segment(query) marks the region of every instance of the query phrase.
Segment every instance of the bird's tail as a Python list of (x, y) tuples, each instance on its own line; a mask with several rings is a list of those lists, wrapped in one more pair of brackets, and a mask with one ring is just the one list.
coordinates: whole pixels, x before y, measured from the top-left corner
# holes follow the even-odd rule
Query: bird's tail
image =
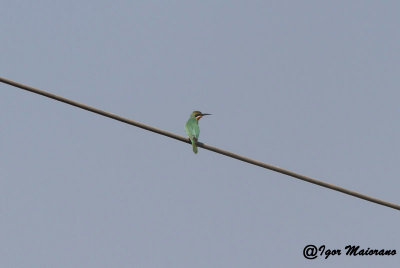
[(192, 140), (192, 145), (193, 151), (196, 155), (198, 152), (197, 143), (196, 145), (197, 141), (195, 138)]

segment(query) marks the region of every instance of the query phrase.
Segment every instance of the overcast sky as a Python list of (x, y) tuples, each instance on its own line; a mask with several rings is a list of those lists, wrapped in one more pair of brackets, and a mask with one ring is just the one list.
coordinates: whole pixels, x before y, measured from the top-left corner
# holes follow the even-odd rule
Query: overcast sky
[[(184, 136), (184, 125), (193, 109), (214, 114), (200, 120), (200, 141), (271, 164), (388, 201), (399, 204), (400, 117), (400, 29), (400, 1), (45, 1), (22, 1), (2, 1), (0, 12), (0, 76), (33, 86), (128, 118)], [(400, 212), (201, 149), (196, 156), (189, 145), (0, 83), (0, 267), (322, 267), (397, 267), (400, 262)], [(342, 250), (342, 255), (308, 260), (303, 257), (303, 248), (309, 244)], [(397, 250), (396, 256), (345, 256), (346, 245), (358, 245), (362, 248)]]

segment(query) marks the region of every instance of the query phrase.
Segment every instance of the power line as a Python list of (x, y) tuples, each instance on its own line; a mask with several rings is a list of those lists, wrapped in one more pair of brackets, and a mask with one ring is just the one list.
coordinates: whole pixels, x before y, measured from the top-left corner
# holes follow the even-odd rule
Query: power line
[[(198, 146), (211, 151), (233, 158), (270, 170), (274, 171), (311, 183), (362, 199), (398, 210), (400, 210), (400, 205), (379, 199), (366, 195), (338, 186), (306, 176), (278, 167), (259, 161), (230, 152), (222, 149), (199, 142)], [(0, 82), (2, 82), (21, 89), (25, 90), (62, 102), (66, 103), (91, 112), (138, 127), (150, 131), (175, 139), (187, 143), (191, 144), (190, 139), (154, 127), (107, 112), (66, 98), (26, 85), (4, 78), (0, 77)]]

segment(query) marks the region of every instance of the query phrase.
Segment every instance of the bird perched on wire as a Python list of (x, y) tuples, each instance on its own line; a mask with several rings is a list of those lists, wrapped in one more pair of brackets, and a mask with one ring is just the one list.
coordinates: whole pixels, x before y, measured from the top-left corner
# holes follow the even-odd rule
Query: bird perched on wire
[(199, 127), (198, 122), (202, 117), (207, 115), (211, 115), (212, 114), (202, 113), (199, 111), (193, 111), (190, 116), (185, 126), (185, 130), (192, 144), (193, 150), (193, 152), (197, 154), (198, 151), (197, 147), (197, 143), (199, 136), (200, 131)]

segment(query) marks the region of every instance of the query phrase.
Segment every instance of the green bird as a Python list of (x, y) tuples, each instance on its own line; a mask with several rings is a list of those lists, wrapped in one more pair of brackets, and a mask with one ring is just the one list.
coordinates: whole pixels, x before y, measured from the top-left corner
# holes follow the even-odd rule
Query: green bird
[(202, 113), (199, 111), (193, 111), (190, 116), (185, 126), (185, 130), (192, 144), (193, 150), (193, 152), (197, 154), (198, 150), (197, 147), (197, 143), (199, 136), (200, 131), (199, 127), (198, 122), (203, 116), (212, 114)]

